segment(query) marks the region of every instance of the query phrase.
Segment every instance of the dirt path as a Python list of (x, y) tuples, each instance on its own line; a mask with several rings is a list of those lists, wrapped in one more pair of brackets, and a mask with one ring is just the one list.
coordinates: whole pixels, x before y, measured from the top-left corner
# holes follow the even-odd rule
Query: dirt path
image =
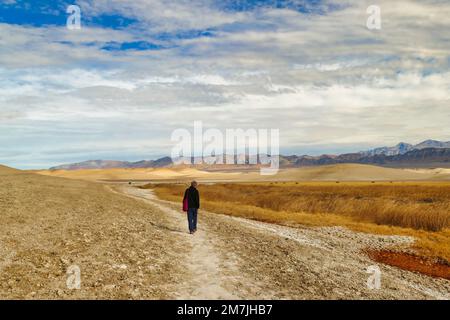
[(450, 299), (450, 280), (436, 279), (383, 265), (378, 265), (381, 271), (381, 289), (369, 289), (366, 282), (370, 275), (366, 269), (376, 264), (361, 252), (365, 248), (379, 249), (409, 244), (414, 240), (407, 237), (371, 235), (353, 232), (339, 227), (327, 228), (293, 228), (211, 213), (201, 210), (199, 216), (199, 230), (194, 236), (187, 234), (187, 220), (177, 204), (157, 199), (151, 191), (128, 186), (113, 186), (112, 190), (143, 201), (152, 206), (169, 221), (166, 227), (178, 236), (177, 248), (168, 249), (182, 252), (182, 258), (176, 263), (185, 266), (187, 276), (171, 288), (172, 292), (168, 292), (169, 297), (185, 299), (231, 299), (235, 298), (252, 299), (440, 299)]
[[(168, 216), (171, 224), (166, 227), (177, 232), (181, 239), (180, 247), (185, 248), (186, 257), (185, 261), (179, 262), (188, 269), (190, 276), (180, 283), (176, 290), (172, 293), (174, 298), (181, 299), (242, 299), (249, 295), (255, 299), (257, 296), (257, 288), (252, 285), (246, 285), (242, 288), (245, 283), (244, 275), (240, 275), (237, 265), (233, 258), (231, 253), (225, 254), (217, 249), (218, 241), (214, 233), (210, 233), (201, 226), (198, 231), (194, 236), (187, 233), (187, 221), (184, 214), (156, 198), (151, 191), (135, 188), (126, 187), (118, 190), (130, 196), (142, 200), (152, 205), (161, 212)], [(241, 287), (240, 291), (235, 289)]]

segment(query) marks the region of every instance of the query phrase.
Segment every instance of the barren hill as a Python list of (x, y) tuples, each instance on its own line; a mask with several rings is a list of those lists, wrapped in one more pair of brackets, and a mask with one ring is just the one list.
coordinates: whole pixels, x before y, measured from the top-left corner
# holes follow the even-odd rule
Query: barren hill
[(0, 165), (0, 175), (19, 173), (20, 173), (20, 170), (19, 170), (12, 168), (6, 166)]

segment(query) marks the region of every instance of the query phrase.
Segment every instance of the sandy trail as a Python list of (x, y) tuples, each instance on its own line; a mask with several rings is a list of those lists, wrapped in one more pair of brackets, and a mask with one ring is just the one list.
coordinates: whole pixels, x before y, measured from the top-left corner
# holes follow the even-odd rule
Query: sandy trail
[(231, 299), (235, 298), (254, 299), (415, 299), (450, 299), (450, 281), (433, 278), (383, 265), (377, 265), (381, 270), (381, 289), (374, 290), (367, 287), (367, 268), (376, 264), (361, 252), (365, 247), (378, 249), (409, 244), (414, 240), (406, 237), (371, 235), (353, 232), (340, 227), (326, 228), (295, 228), (270, 224), (212, 213), (201, 210), (199, 214), (199, 231), (194, 236), (187, 234), (187, 220), (177, 204), (157, 199), (151, 191), (128, 186), (114, 186), (112, 190), (147, 203), (166, 216), (171, 228), (181, 237), (179, 246), (183, 247), (185, 254), (183, 260), (178, 262), (186, 267), (188, 271), (186, 279), (174, 286), (169, 296), (184, 299)]
[(205, 231), (201, 229), (194, 236), (186, 233), (187, 222), (184, 216), (175, 210), (160, 203), (153, 193), (145, 190), (134, 188), (123, 189), (126, 194), (137, 198), (144, 199), (166, 214), (170, 217), (171, 223), (170, 228), (184, 234), (182, 246), (186, 246), (189, 252), (187, 260), (182, 264), (188, 269), (191, 276), (181, 283), (176, 293), (176, 298), (183, 299), (235, 299), (239, 297), (225, 287), (225, 284), (233, 279), (227, 279), (220, 265), (220, 260), (217, 255), (213, 244), (213, 239), (207, 236)]

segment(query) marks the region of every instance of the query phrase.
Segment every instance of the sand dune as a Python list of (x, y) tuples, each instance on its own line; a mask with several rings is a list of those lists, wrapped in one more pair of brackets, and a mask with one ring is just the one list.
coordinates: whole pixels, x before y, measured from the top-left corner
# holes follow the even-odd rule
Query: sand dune
[(172, 181), (197, 179), (201, 181), (255, 181), (272, 180), (295, 181), (315, 180), (320, 181), (334, 180), (347, 181), (387, 181), (391, 180), (395, 181), (414, 180), (450, 180), (450, 172), (442, 169), (422, 169), (418, 170), (385, 168), (370, 165), (352, 164), (340, 164), (334, 165), (288, 169), (281, 169), (276, 176), (261, 176), (258, 170), (252, 171), (234, 172), (223, 172), (219, 171), (209, 172), (196, 169), (183, 167), (179, 168), (137, 169), (105, 169), (66, 171), (64, 170), (50, 171), (46, 170), (36, 172), (40, 174), (75, 179), (99, 181), (100, 180), (142, 180), (149, 181), (156, 180), (160, 181), (163, 180)]
[(195, 177), (206, 177), (211, 174), (207, 172), (194, 169), (173, 169), (163, 168), (153, 169), (99, 169), (75, 170), (71, 171), (61, 170), (52, 171), (46, 170), (40, 171), (36, 171), (36, 173), (49, 176), (61, 177), (73, 179), (77, 179), (94, 181), (105, 180), (166, 180), (187, 179)]
[(450, 180), (450, 169), (446, 168), (437, 168), (433, 169), (406, 169), (406, 171), (409, 171), (415, 173), (419, 173), (426, 174), (430, 175), (432, 180)]
[(435, 172), (430, 170), (414, 171), (409, 170), (388, 168), (369, 165), (353, 164), (341, 164), (335, 165), (323, 166), (289, 170), (283, 171), (278, 174), (278, 178), (284, 179), (305, 180), (347, 180), (351, 181), (366, 180), (372, 180), (376, 181), (385, 180), (428, 180), (436, 178)]

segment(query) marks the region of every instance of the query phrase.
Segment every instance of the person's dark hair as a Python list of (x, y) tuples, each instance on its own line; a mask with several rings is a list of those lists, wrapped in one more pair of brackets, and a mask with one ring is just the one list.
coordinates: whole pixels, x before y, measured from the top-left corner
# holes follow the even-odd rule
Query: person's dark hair
[(192, 181), (191, 184), (192, 187), (197, 187), (198, 183), (196, 181)]

